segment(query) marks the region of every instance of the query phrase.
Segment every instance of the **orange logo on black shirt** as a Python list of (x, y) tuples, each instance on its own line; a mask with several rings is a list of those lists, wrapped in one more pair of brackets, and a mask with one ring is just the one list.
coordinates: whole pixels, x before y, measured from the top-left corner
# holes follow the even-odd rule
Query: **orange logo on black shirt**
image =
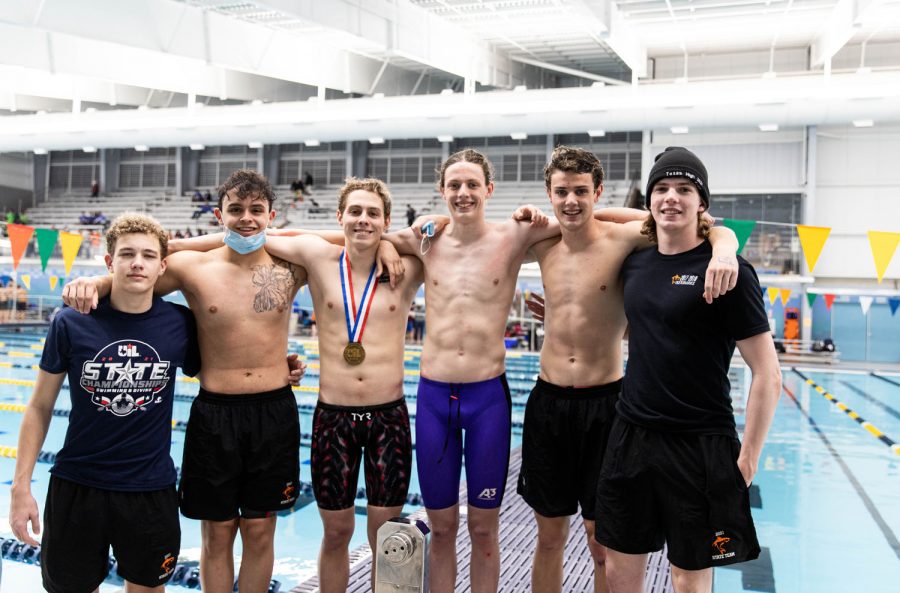
[(671, 284), (673, 285), (694, 286), (697, 282), (700, 276), (692, 274), (687, 274), (683, 275), (677, 274), (672, 276), (671, 280)]

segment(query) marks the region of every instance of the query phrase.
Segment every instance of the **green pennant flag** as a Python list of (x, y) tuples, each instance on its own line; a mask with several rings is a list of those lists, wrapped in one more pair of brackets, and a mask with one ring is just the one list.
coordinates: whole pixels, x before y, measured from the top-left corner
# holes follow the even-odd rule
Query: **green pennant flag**
[(55, 248), (59, 233), (57, 230), (42, 228), (36, 228), (35, 233), (37, 239), (40, 258), (42, 267), (42, 271), (46, 271), (47, 264)]
[(808, 303), (810, 307), (814, 307), (813, 306), (815, 302), (818, 297), (818, 293), (807, 293), (806, 298), (807, 296)]
[(756, 221), (732, 219), (725, 218), (723, 221), (724, 226), (731, 229), (736, 234), (739, 244), (737, 253), (740, 254), (756, 225)]

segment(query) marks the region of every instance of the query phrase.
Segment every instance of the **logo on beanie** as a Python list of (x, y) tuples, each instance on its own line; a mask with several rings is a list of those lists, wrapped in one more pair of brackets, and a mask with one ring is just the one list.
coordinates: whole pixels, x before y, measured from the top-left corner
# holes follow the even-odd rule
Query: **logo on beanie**
[(668, 170), (663, 172), (666, 177), (683, 177), (687, 178), (694, 183), (700, 187), (704, 186), (702, 179), (693, 173), (689, 171), (672, 170)]

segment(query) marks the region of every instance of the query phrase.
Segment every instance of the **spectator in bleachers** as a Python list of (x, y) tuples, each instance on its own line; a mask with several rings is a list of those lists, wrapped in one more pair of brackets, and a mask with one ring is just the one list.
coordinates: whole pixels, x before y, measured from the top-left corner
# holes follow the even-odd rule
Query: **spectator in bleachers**
[(295, 203), (303, 203), (304, 195), (308, 193), (306, 189), (306, 184), (299, 178), (292, 182), (290, 186), (290, 190), (294, 193), (295, 199)]
[(91, 193), (90, 195), (93, 199), (99, 196), (100, 189), (100, 185), (98, 180), (92, 180), (90, 188)]
[(210, 191), (208, 190), (206, 190), (204, 194), (204, 201), (208, 203), (212, 201), (212, 197)]
[(314, 185), (314, 181), (312, 176), (309, 172), (305, 172), (304, 175), (304, 182), (306, 187), (311, 190), (312, 186)]
[(204, 198), (199, 189), (195, 189), (192, 196), (192, 202), (201, 202), (205, 201)]
[(203, 204), (198, 207), (192, 214), (191, 218), (194, 220), (198, 219), (205, 213), (209, 213), (213, 212), (214, 208), (211, 204)]
[(407, 204), (406, 214), (408, 226), (411, 227), (416, 218), (416, 211), (411, 204)]

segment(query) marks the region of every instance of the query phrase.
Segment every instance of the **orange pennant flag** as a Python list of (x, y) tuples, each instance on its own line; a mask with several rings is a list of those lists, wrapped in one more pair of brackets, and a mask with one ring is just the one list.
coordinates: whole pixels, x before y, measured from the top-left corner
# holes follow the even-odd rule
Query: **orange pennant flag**
[(49, 278), (49, 284), (51, 291), (55, 290), (59, 280), (59, 276), (51, 275)]
[(65, 275), (69, 276), (73, 264), (83, 239), (81, 234), (64, 232), (61, 232), (59, 236), (60, 243), (65, 266)]
[(17, 268), (28, 244), (34, 234), (35, 228), (30, 226), (12, 223), (7, 225), (13, 260), (13, 266), (14, 270)]
[(875, 264), (878, 282), (881, 283), (894, 254), (900, 240), (900, 233), (892, 232), (872, 231), (868, 231), (868, 236)]
[(775, 287), (768, 287), (767, 290), (767, 294), (771, 305), (774, 305), (776, 300), (780, 293), (779, 289)]
[(833, 303), (835, 299), (835, 295), (833, 294), (826, 294), (824, 295), (823, 295), (827, 310), (831, 310)]
[(812, 273), (826, 241), (831, 231), (831, 227), (822, 227), (802, 225), (797, 225), (797, 231), (809, 271)]
[(780, 289), (780, 294), (782, 305), (785, 306), (789, 300), (790, 298), (791, 293), (791, 289)]

